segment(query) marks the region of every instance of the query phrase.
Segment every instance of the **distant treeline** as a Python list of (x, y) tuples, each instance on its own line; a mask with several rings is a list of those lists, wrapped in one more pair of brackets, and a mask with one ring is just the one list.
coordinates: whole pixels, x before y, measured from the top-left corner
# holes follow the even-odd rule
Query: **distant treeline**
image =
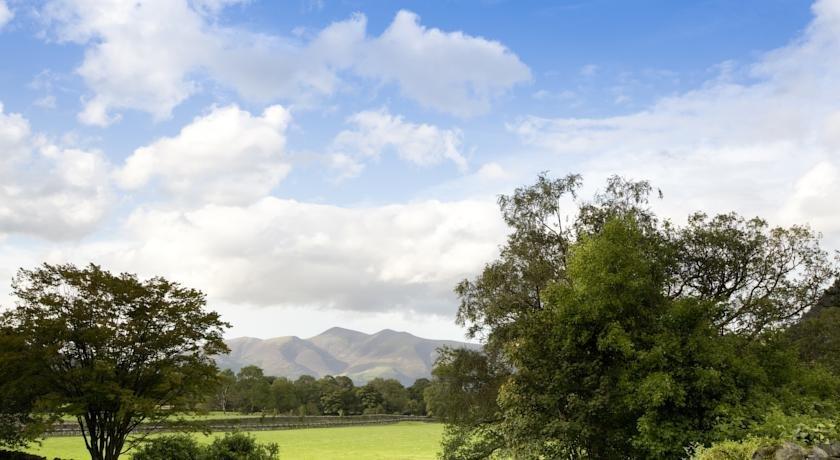
[(427, 415), (424, 392), (430, 384), (429, 379), (421, 378), (406, 389), (397, 379), (376, 378), (362, 386), (356, 386), (352, 380), (345, 376), (325, 376), (319, 379), (309, 375), (303, 375), (294, 380), (283, 377), (266, 376), (261, 368), (252, 365), (244, 367), (236, 373), (228, 369), (219, 373), (220, 384), (214, 396), (208, 402), (209, 409), (226, 412), (283, 414), (298, 415), (338, 415), (383, 414)]

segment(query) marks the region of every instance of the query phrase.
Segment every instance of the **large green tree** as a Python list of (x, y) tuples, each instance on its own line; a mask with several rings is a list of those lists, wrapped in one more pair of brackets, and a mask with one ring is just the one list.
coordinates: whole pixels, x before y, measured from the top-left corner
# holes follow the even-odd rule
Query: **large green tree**
[(129, 434), (141, 423), (159, 424), (170, 415), (202, 401), (211, 393), (217, 378), (217, 368), (210, 356), (228, 352), (221, 335), (227, 326), (217, 314), (206, 310), (205, 294), (159, 277), (143, 280), (132, 274), (112, 274), (95, 265), (83, 266), (45, 264), (32, 270), (20, 270), (13, 281), (12, 290), (17, 305), (2, 315), (0, 325), (20, 341), (22, 353), (36, 358), (11, 384), (22, 386), (31, 385), (42, 390), (37, 400), (38, 410), (47, 413), (75, 417), (82, 430), (86, 447), (94, 460), (116, 459), (126, 450)]
[[(480, 275), (455, 287), (461, 301), (458, 318), (510, 374), (499, 389), (500, 416), (492, 431), (502, 435), (503, 447), (518, 456), (619, 458), (623, 455), (654, 458), (672, 454), (693, 439), (701, 442), (712, 426), (746, 418), (749, 405), (775, 390), (793, 377), (794, 356), (779, 345), (778, 334), (816, 305), (824, 288), (837, 271), (814, 233), (806, 226), (772, 227), (761, 219), (746, 219), (735, 214), (712, 215), (693, 214), (683, 226), (658, 218), (648, 203), (654, 189), (647, 183), (611, 177), (605, 189), (586, 202), (576, 196), (582, 181), (577, 174), (554, 180), (542, 175), (536, 183), (499, 199), (502, 216), (512, 230), (497, 259), (489, 263)], [(453, 421), (465, 445), (481, 437), (468, 423)]]

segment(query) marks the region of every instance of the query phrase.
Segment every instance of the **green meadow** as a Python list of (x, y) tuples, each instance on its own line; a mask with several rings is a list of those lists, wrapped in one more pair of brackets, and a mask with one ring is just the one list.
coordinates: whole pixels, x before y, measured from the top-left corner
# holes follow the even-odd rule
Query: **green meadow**
[[(321, 428), (252, 432), (259, 442), (272, 442), (280, 445), (280, 459), (313, 460), (349, 459), (360, 460), (416, 460), (435, 459), (438, 451), (443, 425), (435, 423), (415, 422), (403, 422), (398, 424), (347, 427)], [(43, 439), (40, 446), (34, 445), (28, 451), (51, 459), (55, 458), (84, 460), (89, 458), (82, 439), (78, 437), (52, 437)], [(196, 433), (203, 443), (208, 441), (219, 434), (205, 435)], [(123, 458), (131, 458), (128, 454)]]

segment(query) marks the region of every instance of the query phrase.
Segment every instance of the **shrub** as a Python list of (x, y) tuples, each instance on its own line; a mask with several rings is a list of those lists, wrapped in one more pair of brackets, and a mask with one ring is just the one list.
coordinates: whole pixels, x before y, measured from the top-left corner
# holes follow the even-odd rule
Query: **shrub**
[(724, 441), (716, 443), (709, 447), (697, 446), (693, 450), (692, 460), (752, 460), (755, 452), (763, 447), (775, 444), (773, 440), (766, 438), (748, 438), (741, 441)]
[(204, 455), (204, 460), (273, 460), (277, 458), (279, 448), (276, 443), (266, 444), (259, 444), (253, 436), (243, 433), (226, 433), (223, 437), (215, 439), (205, 450)]
[(191, 436), (182, 434), (180, 435), (171, 435), (152, 438), (145, 442), (132, 456), (132, 460), (202, 460), (203, 450)]
[[(226, 433), (223, 437), (215, 439), (210, 445), (202, 447), (190, 435), (171, 435), (152, 438), (144, 443), (132, 456), (132, 460), (273, 460), (277, 458), (278, 448), (277, 444), (259, 444), (254, 437), (243, 433)], [(29, 460), (29, 458), (21, 458), (21, 460)]]
[(4, 450), (0, 450), (0, 460), (46, 460), (45, 457), (35, 455), (22, 452)]
[(808, 445), (824, 444), (832, 442), (840, 441), (840, 420), (834, 420), (830, 418), (808, 415), (787, 415), (778, 410), (770, 412), (762, 423), (754, 426), (750, 431), (757, 436), (788, 440), (801, 444)]

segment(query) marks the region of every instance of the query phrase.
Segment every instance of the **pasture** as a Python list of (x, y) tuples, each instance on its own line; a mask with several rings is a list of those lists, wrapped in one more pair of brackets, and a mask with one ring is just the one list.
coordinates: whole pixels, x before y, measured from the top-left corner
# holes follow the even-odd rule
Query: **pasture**
[[(403, 422), (398, 424), (326, 428), (314, 428), (272, 431), (258, 431), (252, 433), (260, 443), (273, 442), (280, 446), (280, 458), (308, 460), (324, 459), (393, 460), (416, 460), (435, 459), (438, 451), (443, 425), (437, 423), (415, 422)], [(28, 451), (51, 459), (56, 458), (82, 460), (89, 458), (82, 439), (78, 437), (53, 437), (43, 440), (41, 446), (33, 445)], [(199, 433), (195, 435), (203, 442), (207, 442), (218, 433), (207, 436)]]

